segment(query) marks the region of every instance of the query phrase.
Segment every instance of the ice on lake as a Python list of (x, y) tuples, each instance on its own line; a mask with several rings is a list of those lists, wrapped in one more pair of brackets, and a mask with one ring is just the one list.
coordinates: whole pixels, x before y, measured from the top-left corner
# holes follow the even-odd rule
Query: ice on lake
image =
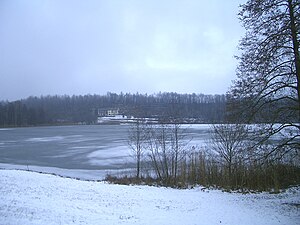
[[(44, 168), (51, 172), (60, 170), (64, 171), (71, 170), (92, 172), (94, 171), (121, 170), (134, 168), (133, 158), (131, 157), (132, 153), (128, 145), (128, 125), (100, 125), (86, 126), (33, 127), (25, 128), (1, 129), (0, 138), (0, 159), (1, 167), (26, 168), (40, 170)], [(208, 139), (209, 133), (209, 125), (183, 125), (182, 128), (185, 129), (187, 141), (189, 139), (189, 145), (201, 145)]]

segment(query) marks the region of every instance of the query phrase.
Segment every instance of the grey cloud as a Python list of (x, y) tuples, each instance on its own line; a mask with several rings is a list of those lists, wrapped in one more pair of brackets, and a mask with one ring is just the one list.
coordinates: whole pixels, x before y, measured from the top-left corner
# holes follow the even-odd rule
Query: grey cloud
[(124, 1), (119, 0), (105, 1), (90, 0), (86, 1), (32, 0), (27, 1), (17, 0), (2, 0), (0, 4), (0, 82), (6, 84), (0, 90), (0, 99), (13, 99), (22, 98), (32, 95), (105, 93), (109, 91), (122, 92), (146, 92), (151, 93), (161, 91), (224, 93), (234, 77), (234, 72), (236, 64), (232, 55), (236, 53), (236, 46), (243, 32), (237, 20), (238, 4), (244, 1), (222, 1), (218, 0), (206, 1), (199, 0), (179, 1), (168, 0), (164, 1), (140, 1), (136, 0)]

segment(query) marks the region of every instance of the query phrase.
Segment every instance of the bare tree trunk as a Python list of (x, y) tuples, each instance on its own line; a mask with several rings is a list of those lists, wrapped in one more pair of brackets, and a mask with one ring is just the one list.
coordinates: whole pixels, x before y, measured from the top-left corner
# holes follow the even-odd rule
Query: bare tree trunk
[(136, 178), (138, 178), (140, 177), (141, 169), (141, 163), (143, 151), (143, 148), (142, 150), (145, 140), (145, 131), (144, 122), (140, 120), (137, 120), (136, 123), (131, 126), (128, 133), (128, 144), (132, 150), (134, 159), (135, 159), (136, 165)]
[(299, 118), (298, 119), (298, 123), (300, 120), (300, 63), (299, 48), (299, 44), (297, 34), (297, 30), (296, 25), (294, 12), (295, 12), (292, 2), (292, 0), (288, 0), (288, 4), (291, 27), (290, 26), (291, 32), (293, 45), (293, 49), (295, 65), (297, 80), (297, 84), (298, 102), (298, 114)]

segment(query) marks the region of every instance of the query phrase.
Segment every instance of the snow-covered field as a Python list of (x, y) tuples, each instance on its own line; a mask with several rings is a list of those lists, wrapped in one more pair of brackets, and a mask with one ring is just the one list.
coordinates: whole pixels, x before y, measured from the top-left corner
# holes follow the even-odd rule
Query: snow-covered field
[(204, 190), (199, 187), (188, 190), (178, 190), (169, 188), (141, 186), (128, 186), (107, 184), (103, 182), (83, 181), (32, 172), (15, 170), (0, 170), (0, 224), (6, 225), (49, 224), (101, 224), (105, 225), (114, 224), (147, 224), (151, 225), (178, 224), (184, 225), (195, 224), (211, 225), (218, 224), (239, 225), (248, 224), (275, 225), (280, 224), (284, 225), (300, 224), (300, 188), (293, 188), (283, 193), (277, 195), (264, 193), (258, 194), (251, 194), (227, 193), (216, 190)]

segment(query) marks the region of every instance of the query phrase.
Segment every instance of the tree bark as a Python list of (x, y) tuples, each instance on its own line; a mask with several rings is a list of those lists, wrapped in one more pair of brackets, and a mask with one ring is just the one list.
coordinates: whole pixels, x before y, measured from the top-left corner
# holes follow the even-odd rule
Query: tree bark
[(292, 0), (288, 0), (289, 15), (291, 24), (290, 25), (292, 39), (293, 45), (293, 49), (295, 64), (297, 80), (297, 85), (298, 103), (298, 123), (300, 120), (300, 63), (299, 48), (299, 44), (297, 34), (296, 22), (295, 21), (294, 9), (293, 5)]

